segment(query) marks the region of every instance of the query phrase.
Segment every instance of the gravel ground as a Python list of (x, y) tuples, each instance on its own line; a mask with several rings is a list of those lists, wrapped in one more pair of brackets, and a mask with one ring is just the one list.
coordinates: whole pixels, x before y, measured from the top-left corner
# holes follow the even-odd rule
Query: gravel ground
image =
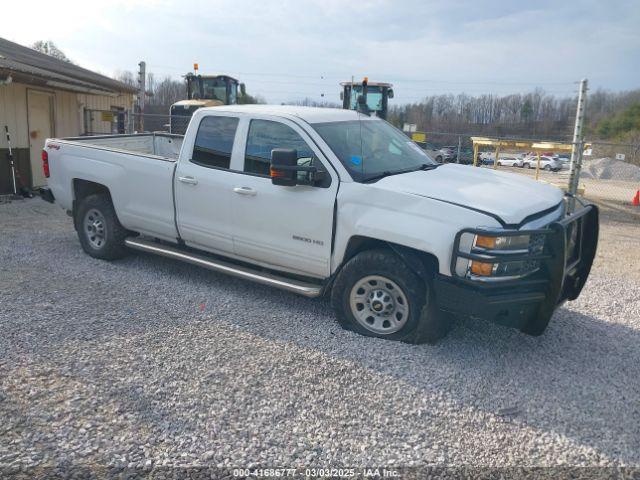
[[(602, 254), (581, 298), (558, 310), (547, 332), (537, 339), (486, 322), (458, 322), (450, 335), (436, 346), (414, 346), (362, 337), (338, 328), (326, 300), (310, 300), (150, 255), (136, 254), (111, 264), (83, 254), (69, 218), (58, 208), (35, 199), (0, 206), (0, 468), (86, 466), (92, 471), (158, 465), (291, 466), (455, 465), (484, 466), (640, 466), (640, 280), (606, 268)], [(609, 240), (603, 254), (622, 252)]]

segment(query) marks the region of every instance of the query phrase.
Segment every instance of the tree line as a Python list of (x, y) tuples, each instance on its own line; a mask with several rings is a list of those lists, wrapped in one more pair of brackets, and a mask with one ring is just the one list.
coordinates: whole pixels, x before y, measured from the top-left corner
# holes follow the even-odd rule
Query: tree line
[[(398, 126), (408, 123), (416, 124), (418, 131), (529, 138), (542, 138), (554, 140), (567, 140), (572, 136), (578, 97), (559, 97), (546, 93), (541, 88), (529, 93), (504, 95), (487, 94), (476, 96), (464, 94), (435, 95), (426, 97), (421, 102), (390, 107), (388, 120)], [(588, 94), (586, 105), (586, 121), (585, 130), (588, 136), (607, 138), (607, 130), (598, 127), (631, 104), (640, 103), (640, 89), (623, 92), (613, 92), (598, 90)]]

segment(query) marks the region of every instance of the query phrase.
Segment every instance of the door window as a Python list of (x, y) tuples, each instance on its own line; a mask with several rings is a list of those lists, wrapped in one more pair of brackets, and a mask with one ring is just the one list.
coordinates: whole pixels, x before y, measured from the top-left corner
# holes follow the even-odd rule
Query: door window
[(197, 133), (191, 161), (202, 166), (218, 168), (229, 169), (234, 139), (238, 123), (238, 118), (219, 116), (210, 116), (204, 118), (201, 122)]
[(269, 176), (270, 170), (271, 153), (274, 148), (296, 149), (298, 158), (298, 165), (313, 165), (321, 168), (318, 161), (314, 161), (315, 157), (313, 152), (299, 134), (283, 123), (265, 120), (251, 120), (245, 153), (244, 172), (265, 176)]

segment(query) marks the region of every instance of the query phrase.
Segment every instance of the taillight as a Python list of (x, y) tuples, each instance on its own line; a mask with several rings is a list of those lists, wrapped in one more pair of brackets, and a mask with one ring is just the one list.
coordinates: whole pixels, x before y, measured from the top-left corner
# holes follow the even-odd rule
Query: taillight
[(48, 159), (48, 154), (46, 150), (42, 150), (42, 165), (44, 176), (47, 178), (51, 177), (50, 176), (49, 164)]

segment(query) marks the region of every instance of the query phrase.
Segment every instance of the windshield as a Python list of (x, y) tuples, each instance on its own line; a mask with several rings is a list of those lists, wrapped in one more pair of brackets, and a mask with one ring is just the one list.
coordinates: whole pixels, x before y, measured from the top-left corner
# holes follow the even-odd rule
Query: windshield
[[(369, 109), (377, 112), (382, 110), (382, 94), (381, 87), (373, 87), (369, 86), (367, 89), (367, 105)], [(362, 85), (354, 85), (351, 90), (350, 107), (351, 109), (356, 110), (358, 105), (357, 100), (359, 96), (363, 93)]]
[(201, 98), (211, 100), (219, 100), (226, 104), (227, 89), (226, 91), (226, 82), (222, 79), (202, 79), (202, 93)]
[(329, 146), (352, 176), (355, 181), (363, 182), (384, 174), (392, 174), (415, 170), (428, 166), (438, 164), (405, 135), (385, 121), (366, 117), (366, 119), (341, 122), (317, 123), (312, 126)]

